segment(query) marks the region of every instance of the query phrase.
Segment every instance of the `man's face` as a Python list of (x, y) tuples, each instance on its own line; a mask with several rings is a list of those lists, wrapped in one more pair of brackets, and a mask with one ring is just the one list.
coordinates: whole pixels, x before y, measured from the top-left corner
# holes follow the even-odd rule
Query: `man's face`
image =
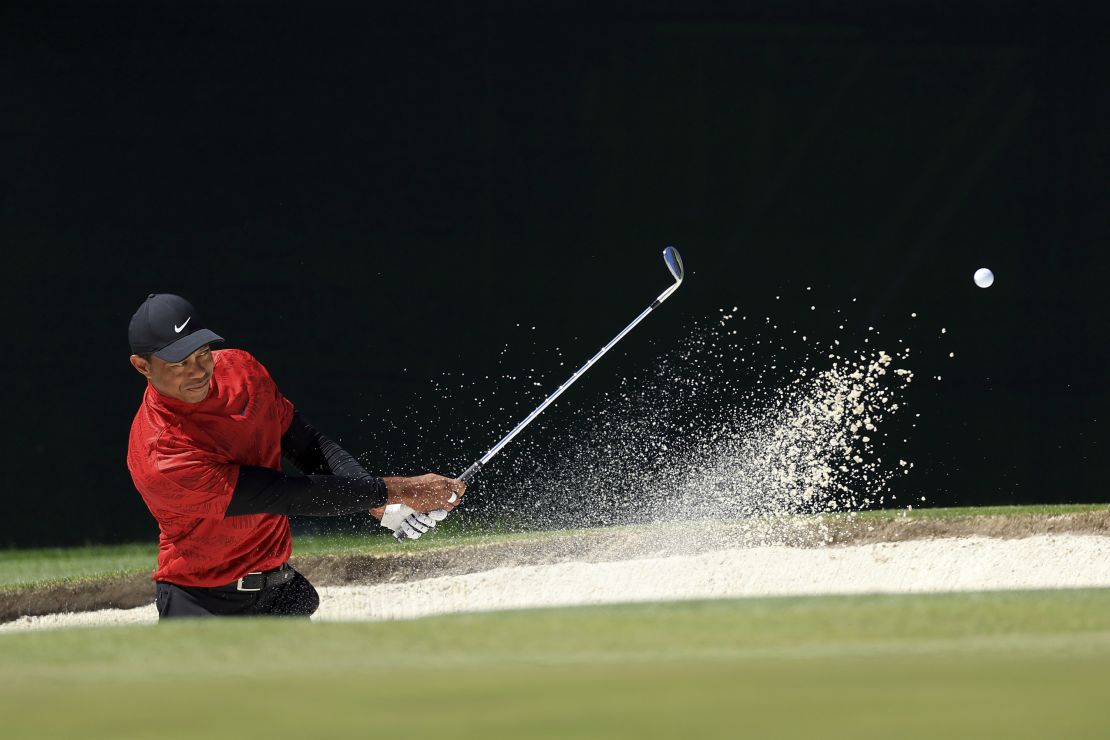
[(214, 359), (209, 346), (205, 345), (180, 362), (170, 363), (152, 355), (148, 361), (137, 355), (132, 355), (130, 359), (133, 366), (163, 395), (190, 403), (198, 403), (206, 398), (210, 390), (210, 382), (214, 367)]

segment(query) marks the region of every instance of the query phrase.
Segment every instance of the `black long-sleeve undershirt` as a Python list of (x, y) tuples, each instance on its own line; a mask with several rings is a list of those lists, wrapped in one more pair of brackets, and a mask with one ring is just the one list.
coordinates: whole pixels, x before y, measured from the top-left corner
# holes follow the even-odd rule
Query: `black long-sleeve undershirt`
[(294, 412), (293, 418), (281, 441), (282, 455), (304, 474), (330, 474), (349, 478), (364, 477), (369, 473), (345, 450), (317, 430), (298, 412)]
[(239, 478), (224, 517), (259, 513), (288, 515), (333, 516), (363, 511), (384, 505), (386, 501), (386, 487), (382, 479), (368, 475), (360, 478), (349, 478), (333, 475), (289, 475), (266, 467), (240, 466)]
[(289, 428), (281, 439), (282, 455), (306, 475), (290, 475), (264, 467), (242, 465), (231, 500), (224, 517), (263, 513), (289, 515), (332, 516), (364, 511), (384, 505), (386, 501), (386, 487), (383, 479), (371, 475), (345, 450), (312, 427), (300, 414), (295, 412)]

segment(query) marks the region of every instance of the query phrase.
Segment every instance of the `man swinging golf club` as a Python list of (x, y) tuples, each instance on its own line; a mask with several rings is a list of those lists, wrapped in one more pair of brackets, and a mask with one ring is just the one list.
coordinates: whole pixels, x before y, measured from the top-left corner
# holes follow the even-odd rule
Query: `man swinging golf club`
[[(206, 328), (194, 307), (180, 295), (151, 294), (129, 321), (130, 364), (148, 380), (144, 396), (131, 428), (127, 460), (134, 484), (160, 527), (158, 564), (153, 576), (159, 618), (246, 615), (312, 615), (320, 601), (310, 582), (287, 563), (292, 550), (289, 515), (329, 516), (368, 511), (402, 536), (416, 537), (453, 508), (465, 489), (464, 482), (439, 475), (382, 478), (371, 475), (348, 453), (309, 424), (279, 390), (263, 365), (246, 351), (234, 349), (212, 350), (223, 338)], [(283, 457), (304, 475), (284, 475), (280, 464)]]

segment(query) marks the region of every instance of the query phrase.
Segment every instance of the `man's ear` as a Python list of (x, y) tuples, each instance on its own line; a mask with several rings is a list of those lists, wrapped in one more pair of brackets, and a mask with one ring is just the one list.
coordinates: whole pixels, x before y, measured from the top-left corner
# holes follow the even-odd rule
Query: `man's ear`
[(151, 377), (151, 372), (150, 363), (141, 356), (132, 354), (130, 357), (130, 361), (132, 365), (137, 371), (148, 379)]

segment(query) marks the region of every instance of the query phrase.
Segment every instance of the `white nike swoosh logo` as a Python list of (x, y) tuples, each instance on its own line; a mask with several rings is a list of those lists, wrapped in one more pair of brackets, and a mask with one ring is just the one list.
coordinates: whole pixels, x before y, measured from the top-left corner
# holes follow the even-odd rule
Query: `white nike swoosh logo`
[(180, 333), (185, 327), (189, 322), (191, 320), (191, 316), (186, 319), (186, 321), (179, 326), (175, 325), (174, 327), (175, 333)]

